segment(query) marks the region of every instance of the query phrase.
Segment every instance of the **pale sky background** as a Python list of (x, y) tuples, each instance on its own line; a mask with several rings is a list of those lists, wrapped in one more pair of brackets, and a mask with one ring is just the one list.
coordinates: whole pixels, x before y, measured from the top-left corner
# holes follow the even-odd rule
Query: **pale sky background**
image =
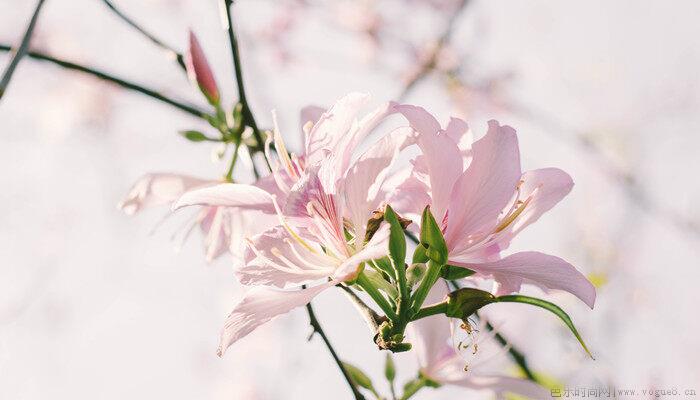
[[(319, 338), (305, 342), (310, 329), (302, 309), (274, 321), (232, 347), (222, 360), (214, 355), (223, 320), (242, 293), (225, 258), (206, 266), (197, 234), (177, 254), (168, 238), (178, 225), (173, 222), (148, 235), (166, 210), (152, 210), (129, 219), (114, 207), (136, 179), (148, 171), (174, 171), (216, 179), (226, 166), (210, 162), (210, 144), (191, 144), (177, 136), (178, 129), (207, 128), (201, 121), (147, 98), (47, 64), (25, 58), (0, 105), (0, 204), (4, 210), (0, 233), (0, 399), (350, 399), (348, 390)], [(590, 361), (558, 320), (541, 310), (518, 306), (492, 308), (489, 313), (515, 345), (526, 352), (532, 368), (575, 387), (668, 388), (700, 390), (698, 303), (700, 196), (697, 174), (700, 143), (700, 4), (695, 1), (598, 1), (580, 2), (475, 0), (459, 17), (452, 41), (454, 53), (472, 81), (505, 75), (500, 96), (521, 109), (490, 106), (480, 98), (468, 106), (451, 103), (440, 78), (425, 79), (408, 98), (445, 120), (453, 114), (465, 115), (478, 137), (484, 133), (486, 120), (495, 118), (518, 129), (524, 170), (555, 165), (571, 173), (577, 185), (565, 201), (519, 237), (513, 250), (538, 250), (565, 257), (585, 273), (605, 277), (594, 311), (567, 294), (548, 295), (569, 312), (598, 359)], [(240, 0), (236, 8), (248, 91), (258, 120), (266, 127), (275, 108), (288, 141), (298, 143), (298, 110), (306, 104), (326, 105), (349, 91), (371, 92), (377, 104), (396, 98), (413, 59), (390, 42), (373, 51), (364, 38), (347, 27), (354, 8), (347, 2), (314, 1), (310, 10), (302, 10), (285, 42), (292, 59), (282, 65), (275, 46), (261, 36), (280, 10), (273, 1)], [(46, 0), (32, 47), (100, 68), (204, 106), (203, 101), (172, 61), (116, 18), (99, 0)], [(188, 26), (197, 32), (229, 104), (235, 97), (228, 44), (220, 28), (216, 1), (120, 0), (115, 3), (171, 45), (183, 49)], [(341, 356), (366, 370), (381, 387), (384, 354), (377, 351), (363, 322), (341, 294), (330, 290), (314, 301), (319, 317)], [(392, 35), (424, 43), (444, 30), (445, 15), (417, 1), (379, 0), (379, 9)], [(0, 43), (18, 43), (34, 6), (34, 1), (0, 0)], [(423, 390), (414, 399), (486, 398), (490, 396), (455, 389)], [(416, 373), (412, 354), (398, 356), (400, 383)], [(610, 171), (627, 171), (639, 184), (632, 194)], [(0, 53), (0, 66), (9, 59)]]

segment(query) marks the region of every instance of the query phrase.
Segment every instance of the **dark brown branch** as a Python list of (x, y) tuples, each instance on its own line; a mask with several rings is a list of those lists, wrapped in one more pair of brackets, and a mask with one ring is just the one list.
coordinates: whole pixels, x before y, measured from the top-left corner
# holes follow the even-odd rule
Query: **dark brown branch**
[(353, 395), (356, 400), (365, 400), (364, 396), (359, 391), (343, 363), (338, 356), (320, 324), (317, 318), (310, 301), (306, 306), (310, 324), (313, 329), (312, 335), (317, 332), (321, 337), (329, 351), (352, 391)]
[[(145, 95), (175, 107), (191, 115), (204, 119), (206, 119), (207, 113), (195, 106), (169, 98), (152, 89), (130, 82), (94, 68), (81, 65), (70, 61), (64, 60), (36, 51), (28, 51), (25, 56), (38, 60), (50, 62), (64, 68), (85, 73), (106, 81), (113, 83), (121, 87), (138, 92)], [(13, 47), (4, 44), (0, 44), (0, 51), (11, 52)]]
[(0, 99), (2, 98), (11, 80), (15, 70), (19, 63), (26, 54), (28, 50), (32, 35), (38, 19), (39, 13), (43, 5), (45, 0), (38, 0), (37, 4), (31, 19), (28, 25), (19, 47), (16, 50), (10, 62), (6, 68), (0, 81)]
[(183, 55), (172, 47), (166, 44), (138, 24), (114, 5), (110, 0), (102, 0), (105, 5), (117, 16), (127, 24), (144, 36), (155, 45), (165, 51), (169, 55), (174, 58), (180, 67), (184, 70), (186, 69), (184, 61)]

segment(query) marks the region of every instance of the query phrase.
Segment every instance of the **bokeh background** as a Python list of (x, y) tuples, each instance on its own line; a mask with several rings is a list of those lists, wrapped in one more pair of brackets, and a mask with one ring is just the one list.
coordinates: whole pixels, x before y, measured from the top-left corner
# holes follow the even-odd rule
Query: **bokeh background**
[[(576, 2), (477, 0), (465, 3), (449, 0), (284, 1), (240, 0), (235, 7), (248, 93), (260, 124), (270, 126), (270, 110), (276, 109), (288, 141), (298, 145), (298, 109), (307, 104), (326, 105), (349, 91), (371, 92), (377, 103), (397, 99), (424, 106), (445, 121), (451, 114), (465, 117), (478, 137), (485, 132), (485, 121), (494, 117), (518, 129), (525, 169), (557, 165), (570, 173), (577, 184), (568, 199), (519, 237), (514, 249), (535, 249), (562, 256), (577, 266), (599, 286), (595, 311), (567, 295), (548, 296), (568, 310), (597, 358), (589, 361), (559, 321), (539, 309), (502, 305), (491, 317), (513, 344), (526, 352), (532, 368), (571, 387), (700, 390), (698, 303), (700, 223), (698, 178), (700, 135), (700, 4), (695, 1), (600, 1)], [(168, 106), (86, 76), (25, 58), (0, 104), (0, 356), (0, 399), (308, 399), (351, 398), (346, 386), (318, 337), (306, 343), (310, 328), (301, 309), (274, 321), (234, 346), (222, 360), (214, 355), (222, 321), (242, 294), (225, 257), (207, 266), (196, 234), (180, 252), (174, 252), (170, 235), (177, 227), (167, 224), (149, 234), (167, 210), (152, 210), (129, 219), (114, 207), (139, 176), (150, 171), (174, 171), (216, 179), (226, 165), (209, 161), (213, 145), (188, 143), (177, 134), (178, 129), (207, 128), (201, 121)], [(32, 48), (99, 68), (203, 106), (203, 99), (173, 62), (120, 20), (99, 0), (48, 0), (40, 16)], [(188, 27), (198, 34), (229, 104), (236, 98), (230, 56), (215, 0), (118, 0), (115, 4), (170, 45), (183, 50)], [(330, 290), (315, 301), (319, 318), (342, 357), (366, 370), (381, 387), (384, 354), (377, 352), (361, 319), (341, 294)], [(0, 0), (0, 43), (17, 45), (35, 5), (34, 1)], [(415, 399), (489, 398), (489, 394), (426, 388)], [(397, 358), (400, 382), (415, 374), (414, 357), (404, 354)], [(516, 372), (504, 357), (504, 372)], [(2, 52), (0, 65), (10, 59)]]

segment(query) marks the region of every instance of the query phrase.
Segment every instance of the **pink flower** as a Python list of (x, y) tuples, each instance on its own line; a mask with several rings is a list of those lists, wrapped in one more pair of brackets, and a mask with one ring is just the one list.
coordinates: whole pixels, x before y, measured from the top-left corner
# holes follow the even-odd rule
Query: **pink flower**
[[(407, 333), (418, 359), (421, 375), (441, 385), (453, 385), (475, 390), (485, 390), (494, 392), (499, 399), (503, 397), (504, 393), (512, 393), (535, 399), (549, 398), (550, 394), (545, 388), (530, 381), (496, 374), (490, 374), (485, 371), (484, 364), (489, 361), (488, 356), (483, 357), (483, 352), (487, 349), (492, 339), (484, 329), (475, 330), (470, 332), (470, 341), (455, 345), (452, 337), (450, 320), (443, 315), (435, 315), (412, 322), (407, 329)], [(444, 299), (448, 292), (444, 282), (438, 282), (429, 293), (426, 304), (438, 303)], [(459, 352), (455, 347), (460, 347)]]
[[(200, 226), (203, 236), (206, 259), (210, 262), (227, 252), (238, 258), (242, 258), (243, 250), (243, 237), (265, 230), (263, 216), (253, 212), (246, 212), (232, 208), (212, 206), (204, 206), (198, 211), (181, 230), (182, 234), (180, 245), (187, 239), (196, 226)], [(217, 184), (218, 181), (205, 180), (189, 176), (170, 173), (151, 173), (142, 177), (134, 184), (126, 198), (119, 203), (117, 207), (128, 215), (132, 215), (148, 207), (170, 205), (190, 190), (204, 188)], [(262, 227), (263, 229), (255, 231), (256, 227)]]
[[(222, 355), (230, 345), (274, 317), (306, 304), (320, 292), (339, 283), (354, 279), (360, 271), (359, 267), (364, 261), (384, 256), (387, 252), (388, 227), (382, 227), (366, 242), (367, 223), (375, 209), (380, 207), (386, 193), (383, 186), (390, 169), (407, 139), (410, 129), (398, 129), (383, 137), (357, 158), (352, 158), (357, 147), (387, 115), (393, 113), (393, 104), (384, 105), (362, 118), (358, 118), (359, 111), (367, 104), (369, 96), (351, 93), (341, 99), (327, 111), (309, 118), (316, 123), (306, 124), (305, 156), (288, 155), (276, 128), (274, 138), (279, 161), (267, 153), (274, 170), (272, 177), (277, 185), (266, 192), (268, 202), (257, 203), (245, 197), (255, 191), (262, 196), (263, 190), (225, 184), (191, 192), (178, 201), (176, 207), (195, 204), (223, 206), (248, 204), (248, 207), (268, 212), (273, 205), (280, 220), (279, 225), (249, 240), (244, 266), (235, 272), (241, 282), (253, 287), (229, 315), (224, 328), (218, 353)], [(300, 285), (309, 285), (305, 290)]]
[(192, 82), (198, 86), (209, 102), (213, 105), (218, 104), (220, 100), (220, 95), (216, 81), (206, 57), (194, 33), (190, 29), (189, 34), (189, 48), (185, 55), (185, 64), (188, 76)]
[(418, 134), (416, 140), (422, 152), (414, 161), (413, 173), (397, 189), (394, 196), (398, 210), (417, 213), (429, 204), (437, 221), (442, 223), (442, 228), (449, 251), (449, 264), (468, 268), (477, 272), (480, 276), (493, 277), (497, 284), (497, 295), (518, 291), (523, 282), (535, 284), (545, 289), (558, 289), (571, 292), (592, 308), (595, 301), (595, 290), (592, 284), (569, 263), (558, 257), (531, 251), (517, 253), (501, 258), (501, 251), (507, 249), (512, 239), (527, 226), (536, 221), (570, 192), (574, 183), (565, 172), (555, 168), (548, 168), (522, 172), (516, 131), (491, 120), (486, 136), (472, 143), (471, 134), (465, 122), (453, 118), (444, 130), (437, 120), (422, 108), (404, 105), (396, 107), (407, 119)]

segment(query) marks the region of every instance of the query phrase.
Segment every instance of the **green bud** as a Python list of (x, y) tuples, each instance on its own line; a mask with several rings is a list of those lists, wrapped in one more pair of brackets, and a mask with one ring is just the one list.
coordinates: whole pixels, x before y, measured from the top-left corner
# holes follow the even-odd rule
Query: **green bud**
[(448, 295), (446, 316), (465, 320), (479, 309), (486, 305), (496, 302), (497, 300), (491, 293), (473, 288), (463, 288), (453, 292)]
[(411, 343), (397, 343), (392, 345), (389, 349), (391, 352), (396, 353), (410, 351), (412, 347)]
[(385, 376), (389, 382), (393, 382), (395, 378), (395, 365), (392, 357), (390, 353), (386, 353), (385, 370)]
[(421, 224), (420, 241), (420, 245), (425, 248), (425, 255), (439, 265), (443, 265), (447, 262), (448, 254), (447, 246), (441, 230), (430, 210), (430, 206), (426, 206), (423, 212)]
[(349, 363), (343, 362), (343, 365), (353, 381), (353, 382), (359, 386), (374, 392), (373, 384), (370, 378), (361, 370), (357, 367)]
[(421, 281), (427, 269), (426, 263), (414, 263), (408, 268), (406, 272), (407, 278), (407, 283), (409, 288), (413, 288), (415, 285)]
[(183, 136), (185, 138), (193, 142), (211, 141), (212, 139), (209, 138), (201, 132), (194, 130), (186, 130), (184, 131), (180, 131), (179, 134)]

